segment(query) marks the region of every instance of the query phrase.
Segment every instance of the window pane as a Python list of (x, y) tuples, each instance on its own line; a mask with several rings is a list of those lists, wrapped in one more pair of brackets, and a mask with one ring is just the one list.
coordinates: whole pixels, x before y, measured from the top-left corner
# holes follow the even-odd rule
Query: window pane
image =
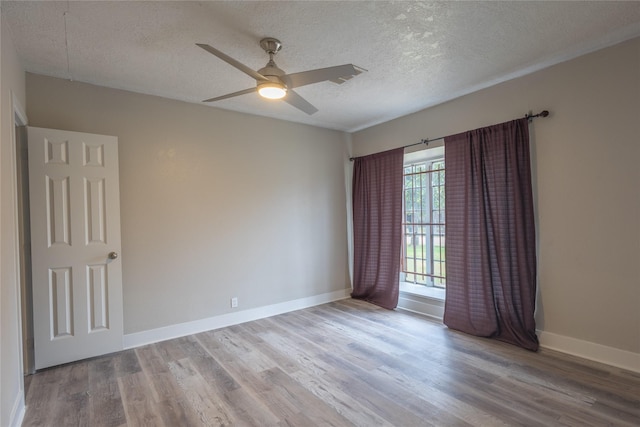
[(445, 283), (444, 200), (444, 160), (407, 165), (404, 170), (404, 211), (402, 265), (405, 281), (428, 286), (444, 287)]

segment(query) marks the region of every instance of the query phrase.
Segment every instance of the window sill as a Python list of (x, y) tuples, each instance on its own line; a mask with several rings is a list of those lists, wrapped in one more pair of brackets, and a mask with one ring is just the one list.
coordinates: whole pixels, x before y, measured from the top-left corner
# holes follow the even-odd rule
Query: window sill
[(421, 285), (417, 285), (410, 283), (400, 281), (400, 292), (404, 293), (433, 299), (441, 301), (445, 301), (445, 290), (439, 288), (429, 287)]

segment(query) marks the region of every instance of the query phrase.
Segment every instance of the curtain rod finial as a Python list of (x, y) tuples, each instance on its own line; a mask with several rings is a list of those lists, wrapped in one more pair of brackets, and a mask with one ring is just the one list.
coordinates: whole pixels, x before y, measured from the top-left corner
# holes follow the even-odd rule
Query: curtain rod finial
[(525, 115), (525, 119), (528, 119), (530, 123), (534, 118), (539, 117), (548, 117), (550, 113), (549, 112), (548, 110), (544, 110), (537, 114), (533, 114), (531, 110), (530, 112)]

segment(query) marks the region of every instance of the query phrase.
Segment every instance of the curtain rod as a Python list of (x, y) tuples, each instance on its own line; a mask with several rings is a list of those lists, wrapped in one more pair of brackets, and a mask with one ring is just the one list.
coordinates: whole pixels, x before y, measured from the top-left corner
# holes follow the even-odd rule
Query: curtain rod
[[(402, 148), (406, 148), (414, 146), (423, 144), (428, 146), (429, 143), (435, 141), (442, 140), (447, 137), (437, 137), (439, 138), (427, 139), (422, 139), (418, 142), (403, 146)], [(544, 110), (537, 114), (528, 113), (523, 117), (530, 122), (535, 118), (540, 117), (545, 117), (549, 116), (549, 110)], [(348, 159), (351, 161), (355, 160), (355, 156)]]

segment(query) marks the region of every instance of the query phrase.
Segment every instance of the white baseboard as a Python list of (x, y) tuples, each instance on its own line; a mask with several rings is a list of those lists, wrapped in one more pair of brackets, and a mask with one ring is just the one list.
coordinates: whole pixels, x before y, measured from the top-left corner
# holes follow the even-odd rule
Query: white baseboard
[(21, 387), (18, 394), (17, 393), (16, 399), (12, 408), (11, 414), (9, 420), (9, 427), (21, 427), (25, 414), (25, 408), (24, 391)]
[(625, 369), (631, 371), (640, 373), (640, 354), (573, 338), (549, 332), (539, 330), (537, 333), (541, 347), (550, 349), (569, 354), (586, 359)]
[(310, 307), (350, 297), (351, 288), (271, 305), (257, 308), (234, 312), (208, 318), (124, 335), (124, 348), (128, 349), (193, 334), (238, 324)]

